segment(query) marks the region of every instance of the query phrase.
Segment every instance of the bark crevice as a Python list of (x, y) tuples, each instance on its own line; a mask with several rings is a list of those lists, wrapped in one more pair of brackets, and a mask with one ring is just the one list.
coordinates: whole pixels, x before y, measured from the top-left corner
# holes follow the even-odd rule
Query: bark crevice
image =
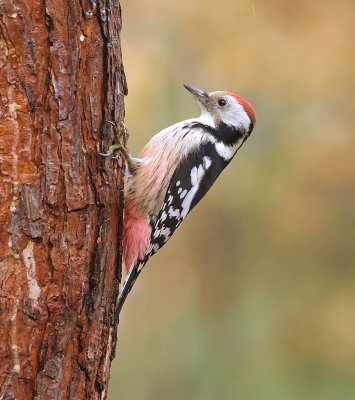
[(15, 1), (4, 0), (0, 6), (0, 193), (0, 360), (0, 399), (104, 399), (107, 394), (110, 366), (116, 343), (116, 328), (113, 321), (115, 299), (118, 293), (118, 278), (121, 272), (121, 227), (123, 207), (122, 182), (123, 172), (118, 162), (99, 156), (99, 151), (108, 147), (113, 138), (105, 123), (108, 119), (120, 123), (124, 117), (124, 95), (127, 91), (123, 68), (120, 44), (121, 14), (119, 2), (111, 0), (92, 2), (85, 0), (57, 2), (47, 0)]

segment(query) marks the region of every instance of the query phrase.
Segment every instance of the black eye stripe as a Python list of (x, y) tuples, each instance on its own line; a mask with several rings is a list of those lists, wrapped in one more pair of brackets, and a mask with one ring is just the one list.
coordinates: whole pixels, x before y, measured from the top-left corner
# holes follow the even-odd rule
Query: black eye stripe
[(218, 105), (222, 107), (224, 107), (227, 103), (227, 101), (223, 98), (222, 98), (218, 100)]

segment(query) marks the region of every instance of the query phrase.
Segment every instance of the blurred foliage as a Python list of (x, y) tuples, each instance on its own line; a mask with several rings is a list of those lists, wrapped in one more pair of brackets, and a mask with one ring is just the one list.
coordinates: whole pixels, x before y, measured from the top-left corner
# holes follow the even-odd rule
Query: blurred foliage
[(233, 91), (248, 99), (257, 110), (258, 123), (251, 137), (199, 206), (192, 212), (170, 242), (151, 260), (136, 284), (121, 314), (117, 354), (112, 371), (109, 399), (179, 400), (240, 399), (254, 400), (355, 399), (355, 172), (354, 149), (355, 79), (354, 24), (355, 4), (352, 0), (284, 2), (280, 0), (223, 0), (218, 3), (199, 0), (123, 0), (123, 53), (129, 88), (126, 121), (131, 131), (130, 146), (135, 155), (151, 136), (172, 123), (197, 115), (198, 109), (190, 95), (182, 87), (182, 83), (189, 83), (209, 91), (224, 90)]

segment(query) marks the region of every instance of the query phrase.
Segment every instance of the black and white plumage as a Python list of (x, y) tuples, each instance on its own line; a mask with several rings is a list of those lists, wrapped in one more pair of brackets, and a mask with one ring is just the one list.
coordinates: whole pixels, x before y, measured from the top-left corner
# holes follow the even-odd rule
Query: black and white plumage
[(136, 167), (127, 177), (125, 191), (125, 207), (123, 241), (124, 260), (128, 273), (117, 303), (116, 314), (117, 319), (126, 298), (134, 283), (148, 259), (166, 243), (187, 215), (204, 196), (250, 134), (256, 122), (255, 111), (246, 100), (230, 92), (213, 92), (208, 94), (201, 90), (185, 85), (186, 89), (194, 95), (201, 109), (201, 117), (183, 121), (163, 130), (152, 138), (144, 148), (137, 159), (130, 159), (130, 164), (134, 163)]

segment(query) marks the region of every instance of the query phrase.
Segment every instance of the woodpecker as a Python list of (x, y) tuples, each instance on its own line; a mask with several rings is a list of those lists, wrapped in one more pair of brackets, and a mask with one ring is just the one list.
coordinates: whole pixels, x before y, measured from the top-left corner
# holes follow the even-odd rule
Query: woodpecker
[[(216, 91), (209, 93), (188, 85), (183, 86), (194, 96), (201, 110), (201, 115), (197, 118), (189, 119), (175, 124), (159, 132), (147, 143), (137, 158), (133, 158), (123, 146), (117, 143), (110, 148), (106, 156), (112, 156), (117, 150), (122, 152), (127, 162), (128, 169), (125, 181), (125, 204), (123, 226), (123, 257), (127, 275), (117, 302), (115, 317), (116, 321), (123, 305), (138, 276), (150, 257), (156, 253), (169, 239), (187, 215), (203, 197), (252, 132), (256, 122), (256, 115), (252, 106), (241, 97), (230, 92)], [(116, 141), (119, 136), (116, 127)]]

